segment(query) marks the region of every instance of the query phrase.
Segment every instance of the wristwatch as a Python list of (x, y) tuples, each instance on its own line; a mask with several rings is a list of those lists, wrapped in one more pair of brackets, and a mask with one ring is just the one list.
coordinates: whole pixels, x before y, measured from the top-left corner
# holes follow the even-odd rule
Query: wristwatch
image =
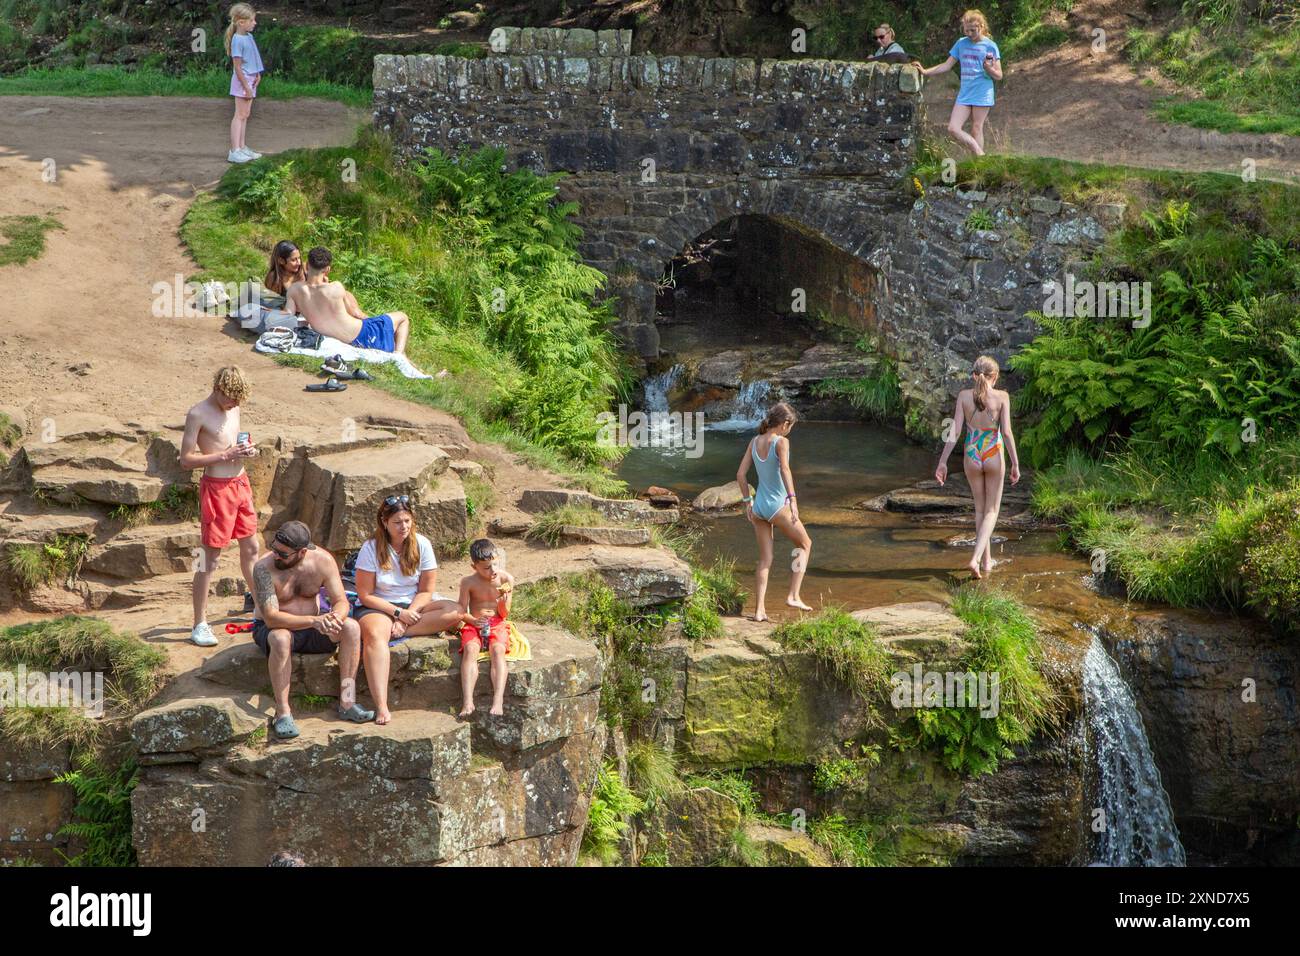
[(400, 619), (401, 609), (397, 607), (394, 607), (392, 614), (393, 619), (396, 621)]

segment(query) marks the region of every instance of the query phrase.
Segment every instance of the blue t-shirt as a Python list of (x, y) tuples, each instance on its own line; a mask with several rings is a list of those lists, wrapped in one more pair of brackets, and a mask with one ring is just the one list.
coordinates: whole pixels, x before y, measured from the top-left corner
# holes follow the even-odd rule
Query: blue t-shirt
[(957, 60), (960, 70), (960, 91), (956, 102), (961, 105), (984, 106), (994, 106), (994, 81), (984, 69), (983, 60), (991, 53), (994, 58), (1000, 60), (1000, 52), (995, 42), (987, 37), (977, 42), (963, 36), (951, 47), (950, 56)]
[(251, 34), (243, 34), (235, 33), (231, 39), (231, 58), (237, 57), (241, 58), (243, 72), (248, 76), (264, 72), (264, 66), (256, 44)]

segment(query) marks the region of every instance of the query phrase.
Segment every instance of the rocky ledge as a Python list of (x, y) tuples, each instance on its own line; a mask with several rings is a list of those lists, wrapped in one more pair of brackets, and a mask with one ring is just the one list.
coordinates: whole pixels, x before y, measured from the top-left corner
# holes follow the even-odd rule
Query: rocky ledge
[[(395, 714), (387, 726), (348, 724), (316, 697), (296, 699), (301, 736), (288, 742), (269, 739), (264, 728), (271, 710), (265, 657), (248, 643), (224, 650), (171, 686), (171, 698), (137, 715), (131, 727), (142, 775), (133, 797), (134, 842), (142, 865), (263, 865), (275, 850), (297, 851), (312, 865), (572, 865), (576, 860), (591, 791), (606, 735), (598, 714), (602, 664), (597, 648), (554, 628), (521, 623), (532, 645), (533, 661), (511, 662), (503, 717), (489, 716), (487, 662), (481, 663), (475, 716), (464, 722), (454, 716), (459, 700), (457, 640), (416, 637), (394, 647), (389, 698)], [(325, 696), (338, 694), (338, 664), (332, 655), (294, 655), (292, 693)]]

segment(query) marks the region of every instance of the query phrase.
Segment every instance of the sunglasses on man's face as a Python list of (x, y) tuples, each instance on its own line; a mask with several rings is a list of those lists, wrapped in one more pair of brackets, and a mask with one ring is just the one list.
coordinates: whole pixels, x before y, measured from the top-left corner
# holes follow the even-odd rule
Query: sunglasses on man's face
[(888, 34), (876, 34), (874, 38), (881, 42), (887, 38)]
[(282, 559), (286, 560), (294, 556), (297, 552), (296, 550), (282, 551), (273, 544), (270, 549), (275, 555)]

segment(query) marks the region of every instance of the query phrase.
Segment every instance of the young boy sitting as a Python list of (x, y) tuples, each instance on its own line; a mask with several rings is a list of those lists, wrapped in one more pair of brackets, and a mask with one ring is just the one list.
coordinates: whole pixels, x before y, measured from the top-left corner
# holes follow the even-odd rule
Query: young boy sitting
[(463, 701), (460, 717), (467, 717), (474, 712), (473, 693), (478, 674), (478, 655), (482, 646), (485, 630), (489, 635), (490, 670), (493, 698), (490, 715), (502, 715), (507, 673), (508, 630), (506, 622), (511, 603), (513, 577), (495, 566), (496, 548), (488, 538), (475, 540), (470, 547), (470, 558), (474, 573), (462, 579), (460, 586), (459, 601), (461, 612), (461, 677)]

